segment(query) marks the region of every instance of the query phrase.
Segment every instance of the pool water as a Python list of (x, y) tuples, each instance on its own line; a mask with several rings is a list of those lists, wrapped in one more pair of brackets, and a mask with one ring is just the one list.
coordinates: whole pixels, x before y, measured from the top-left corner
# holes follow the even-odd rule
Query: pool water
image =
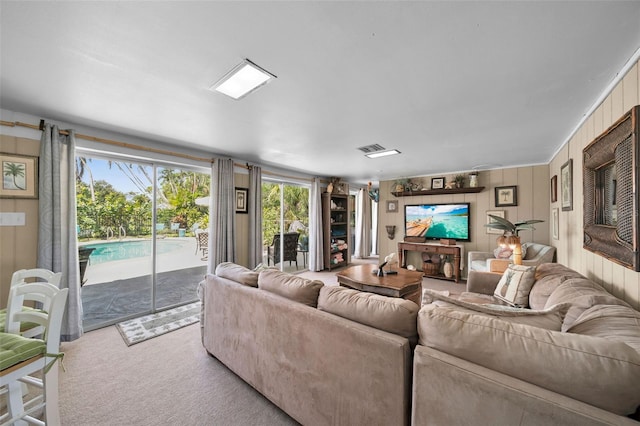
[[(82, 246), (95, 249), (90, 256), (90, 263), (94, 265), (113, 261), (144, 257), (150, 257), (152, 249), (152, 240), (141, 240), (137, 241), (119, 241), (91, 244)], [(157, 255), (164, 254), (179, 250), (189, 243), (187, 242), (168, 239), (159, 239), (156, 244)]]

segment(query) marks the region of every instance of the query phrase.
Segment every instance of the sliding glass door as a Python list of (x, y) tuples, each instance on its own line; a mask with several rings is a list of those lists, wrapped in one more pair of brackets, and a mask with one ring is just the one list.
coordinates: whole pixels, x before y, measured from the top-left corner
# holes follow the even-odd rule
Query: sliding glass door
[(262, 186), (263, 226), (263, 264), (274, 265), (287, 272), (298, 272), (307, 269), (308, 265), (309, 187), (290, 183), (279, 183), (263, 181)]
[(82, 286), (82, 298), (85, 330), (90, 330), (149, 313), (196, 300), (196, 286), (206, 271), (206, 251), (201, 244), (208, 225), (208, 201), (209, 179), (208, 173), (145, 163), (124, 158), (103, 158), (78, 155), (76, 159), (77, 173), (77, 228)]

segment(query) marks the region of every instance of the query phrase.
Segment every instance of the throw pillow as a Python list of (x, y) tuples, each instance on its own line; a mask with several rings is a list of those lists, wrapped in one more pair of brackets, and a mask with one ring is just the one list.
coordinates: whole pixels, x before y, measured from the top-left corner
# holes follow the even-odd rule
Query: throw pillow
[(529, 294), (535, 281), (535, 266), (527, 266), (510, 264), (500, 280), (494, 292), (494, 296), (512, 306), (521, 307), (528, 307), (528, 302)]
[(498, 259), (509, 259), (512, 255), (512, 251), (510, 248), (506, 247), (499, 247), (494, 250), (494, 257)]

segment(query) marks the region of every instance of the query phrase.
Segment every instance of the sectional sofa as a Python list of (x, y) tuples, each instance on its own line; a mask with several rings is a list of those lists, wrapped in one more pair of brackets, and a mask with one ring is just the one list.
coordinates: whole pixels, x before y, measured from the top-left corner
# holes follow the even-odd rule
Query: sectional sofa
[(200, 284), (199, 291), (203, 303), (202, 338), (206, 350), (303, 425), (513, 425), (569, 425), (640, 424), (629, 417), (640, 405), (640, 313), (576, 272), (557, 264), (543, 264), (535, 270), (535, 281), (527, 297), (531, 310), (500, 306), (494, 292), (501, 274), (470, 273), (467, 292), (455, 298), (427, 291), (421, 310), (414, 302), (365, 293), (308, 280), (270, 269), (258, 273), (234, 264), (222, 264)]

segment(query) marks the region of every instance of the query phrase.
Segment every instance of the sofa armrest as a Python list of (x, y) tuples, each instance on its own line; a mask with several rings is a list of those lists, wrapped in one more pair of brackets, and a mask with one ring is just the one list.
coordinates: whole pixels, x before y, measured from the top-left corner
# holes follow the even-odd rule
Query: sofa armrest
[(508, 267), (513, 262), (508, 259), (500, 259), (495, 258), (491, 259), (487, 259), (487, 271), (489, 272), (498, 273), (502, 274)]
[(470, 265), (472, 261), (482, 260), (486, 260), (492, 258), (494, 258), (494, 253), (492, 252), (470, 251), (468, 253), (468, 261)]
[(412, 421), (412, 425), (495, 424), (517, 424), (527, 426), (547, 424), (577, 425), (638, 425), (634, 420), (601, 409), (574, 399), (425, 346), (418, 345), (414, 352)]
[(470, 271), (467, 278), (467, 292), (470, 292), (484, 294), (493, 295), (496, 287), (502, 276), (502, 274), (488, 272)]

